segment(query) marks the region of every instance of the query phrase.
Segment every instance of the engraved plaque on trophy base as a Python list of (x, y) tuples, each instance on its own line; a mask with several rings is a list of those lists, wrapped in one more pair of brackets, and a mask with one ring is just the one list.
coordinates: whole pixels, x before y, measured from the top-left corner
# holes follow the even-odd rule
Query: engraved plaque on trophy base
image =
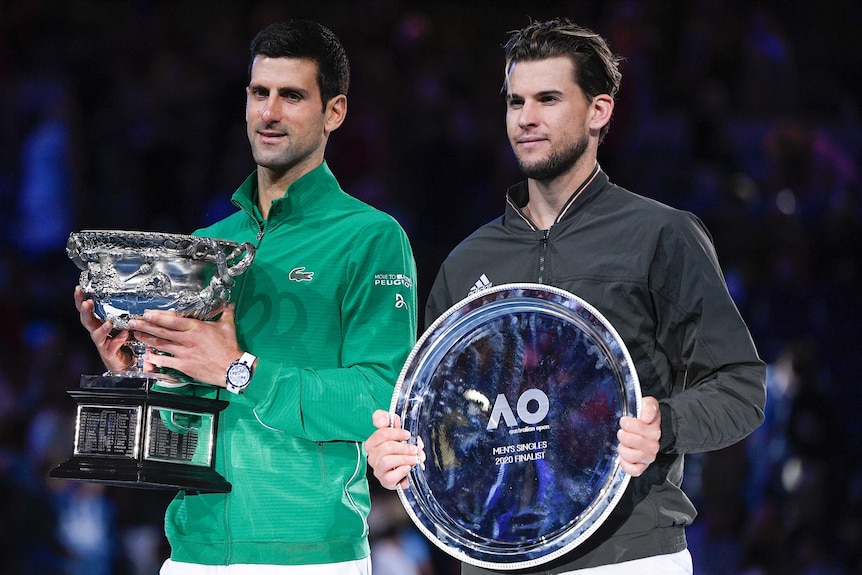
[(118, 486), (159, 489), (181, 489), (200, 492), (230, 492), (231, 486), (214, 468), (216, 440), (219, 412), (228, 405), (228, 401), (187, 395), (195, 385), (185, 386), (175, 391), (164, 391), (165, 381), (156, 378), (103, 375), (99, 376), (82, 376), (80, 388), (68, 392), (77, 402), (77, 409), (73, 456), (50, 472), (50, 477), (101, 483)]

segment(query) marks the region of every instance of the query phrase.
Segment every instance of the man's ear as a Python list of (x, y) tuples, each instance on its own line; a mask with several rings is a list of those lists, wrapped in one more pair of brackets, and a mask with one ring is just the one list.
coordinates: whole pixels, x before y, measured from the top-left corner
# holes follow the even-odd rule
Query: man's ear
[(346, 117), (347, 113), (347, 97), (343, 93), (330, 99), (326, 106), (325, 113), (325, 123), (324, 128), (326, 135), (337, 129), (342, 124)]
[(599, 94), (593, 98), (591, 104), (592, 114), (589, 126), (591, 130), (598, 131), (610, 122), (614, 106), (614, 100), (609, 94)]

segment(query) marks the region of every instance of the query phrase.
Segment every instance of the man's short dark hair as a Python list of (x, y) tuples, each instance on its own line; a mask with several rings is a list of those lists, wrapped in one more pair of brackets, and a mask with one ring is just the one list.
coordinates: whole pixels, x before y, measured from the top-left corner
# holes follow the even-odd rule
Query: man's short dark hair
[[(605, 39), (591, 30), (577, 25), (566, 19), (558, 18), (542, 22), (533, 22), (523, 29), (511, 32), (504, 47), (506, 60), (505, 65), (506, 90), (513, 63), (521, 61), (535, 61), (562, 56), (570, 58), (574, 66), (575, 81), (590, 101), (599, 94), (607, 94), (614, 98), (622, 81), (619, 66), (620, 58), (612, 53)], [(603, 139), (609, 128), (609, 122), (600, 131), (600, 140)]]
[(275, 58), (281, 57), (312, 60), (319, 66), (317, 79), (324, 107), (330, 99), (340, 94), (347, 95), (350, 79), (349, 62), (342, 44), (333, 32), (317, 22), (305, 20), (293, 20), (287, 22), (275, 23), (261, 30), (252, 41), (250, 47), (249, 77), (255, 57), (259, 55)]

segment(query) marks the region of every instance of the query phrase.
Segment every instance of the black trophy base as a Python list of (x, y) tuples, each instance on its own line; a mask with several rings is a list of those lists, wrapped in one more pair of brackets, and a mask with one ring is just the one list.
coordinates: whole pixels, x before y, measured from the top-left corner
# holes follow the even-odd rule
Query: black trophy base
[(216, 472), (210, 469), (188, 468), (184, 466), (167, 463), (138, 463), (105, 459), (77, 457), (73, 457), (51, 470), (50, 477), (54, 478), (104, 484), (112, 486), (133, 488), (150, 489), (183, 490), (204, 493), (229, 493), (232, 485)]
[(228, 401), (195, 396), (195, 385), (165, 385), (165, 381), (154, 377), (121, 374), (89, 375), (82, 376), (79, 388), (67, 391), (77, 401), (77, 411), (73, 454), (69, 459), (49, 472), (50, 477), (126, 487), (149, 489), (169, 489), (208, 493), (226, 493), (231, 491), (231, 484), (214, 469), (215, 452), (219, 413), (228, 405)]

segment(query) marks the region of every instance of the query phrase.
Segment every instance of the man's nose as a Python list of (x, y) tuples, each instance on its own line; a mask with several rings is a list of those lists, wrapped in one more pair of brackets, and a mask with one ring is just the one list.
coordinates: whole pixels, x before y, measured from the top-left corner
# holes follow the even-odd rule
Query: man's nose
[(277, 96), (272, 95), (266, 100), (260, 113), (262, 119), (267, 122), (278, 121), (280, 118), (280, 108), (277, 101)]
[(518, 123), (520, 127), (524, 127), (537, 124), (537, 109), (535, 104), (530, 102), (524, 102), (519, 110)]

